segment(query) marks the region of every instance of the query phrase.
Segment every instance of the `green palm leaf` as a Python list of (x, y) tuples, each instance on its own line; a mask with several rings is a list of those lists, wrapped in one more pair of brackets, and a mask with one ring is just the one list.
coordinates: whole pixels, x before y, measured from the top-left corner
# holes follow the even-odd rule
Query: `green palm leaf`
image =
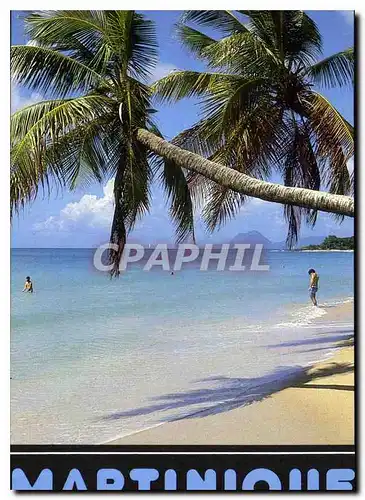
[[(85, 155), (84, 150), (92, 130), (95, 135), (95, 127), (99, 130), (100, 126), (98, 122), (104, 113), (111, 112), (112, 107), (109, 99), (102, 96), (86, 96), (81, 98), (44, 101), (22, 109), (13, 114), (11, 120), (11, 182), (18, 184), (18, 190), (12, 189), (12, 207), (15, 211), (27, 201), (34, 199), (37, 194), (39, 185), (49, 190), (51, 178), (62, 186), (69, 185), (74, 186), (76, 175), (75, 171), (71, 174), (71, 166), (80, 168), (80, 161)], [(100, 181), (102, 166), (99, 157), (90, 168), (90, 162), (86, 162), (87, 168)], [(95, 142), (95, 136), (91, 136), (91, 140)], [(80, 146), (75, 149), (76, 142)], [(15, 195), (22, 192), (21, 197)]]
[(203, 50), (202, 54), (211, 68), (218, 69), (247, 77), (250, 76), (260, 76), (262, 77), (275, 67), (282, 64), (277, 54), (270, 47), (257, 37), (250, 32), (243, 33), (235, 33), (228, 37), (222, 39), (214, 44), (209, 45)]
[[(154, 174), (158, 179), (166, 194), (167, 200), (170, 206), (169, 212), (175, 227), (176, 239), (179, 243), (189, 239), (195, 242), (194, 225), (194, 209), (191, 194), (185, 172), (173, 162), (164, 159), (155, 155), (150, 155), (150, 159), (153, 166)], [(163, 136), (156, 126), (152, 126), (149, 130), (161, 138)]]
[(221, 73), (202, 73), (195, 71), (175, 71), (164, 77), (153, 84), (151, 88), (156, 98), (157, 102), (174, 102), (189, 97), (197, 97), (209, 93), (213, 94), (215, 89), (224, 87), (230, 83), (236, 82), (241, 80), (239, 76)]
[(11, 46), (11, 66), (12, 80), (16, 83), (22, 84), (32, 90), (54, 96), (61, 97), (78, 92), (88, 91), (95, 86), (102, 85), (109, 86), (107, 81), (93, 69), (82, 63), (62, 53), (45, 47), (33, 46)]
[(222, 227), (227, 221), (233, 219), (238, 213), (246, 198), (245, 196), (210, 181), (208, 188), (208, 191), (202, 213), (202, 218), (209, 232), (211, 232)]
[(215, 39), (207, 35), (184, 24), (177, 24), (176, 27), (176, 34), (183, 44), (190, 52), (204, 58), (204, 49), (210, 45), (216, 43)]
[(315, 135), (316, 149), (316, 153), (320, 158), (325, 159), (324, 181), (331, 192), (337, 194), (349, 194), (352, 188), (351, 181), (347, 166), (347, 162), (354, 154), (354, 147), (353, 128), (323, 95), (313, 92), (303, 99), (308, 113), (308, 121)]
[(196, 23), (202, 26), (215, 28), (226, 34), (230, 34), (233, 32), (246, 32), (247, 29), (243, 21), (240, 20), (232, 11), (224, 10), (218, 10), (214, 11), (186, 11), (182, 17), (182, 22), (185, 23), (189, 22)]
[(315, 64), (310, 66), (303, 71), (305, 75), (313, 80), (317, 84), (322, 86), (332, 88), (330, 87), (343, 86), (349, 84), (353, 84), (354, 78), (354, 52), (352, 47), (346, 50), (336, 53), (321, 61)]

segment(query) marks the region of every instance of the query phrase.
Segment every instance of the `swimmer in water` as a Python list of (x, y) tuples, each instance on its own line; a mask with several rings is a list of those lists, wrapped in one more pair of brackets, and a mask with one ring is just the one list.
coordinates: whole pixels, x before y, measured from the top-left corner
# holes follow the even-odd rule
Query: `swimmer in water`
[(33, 285), (31, 280), (29, 276), (27, 276), (26, 279), (22, 292), (28, 292), (33, 293)]

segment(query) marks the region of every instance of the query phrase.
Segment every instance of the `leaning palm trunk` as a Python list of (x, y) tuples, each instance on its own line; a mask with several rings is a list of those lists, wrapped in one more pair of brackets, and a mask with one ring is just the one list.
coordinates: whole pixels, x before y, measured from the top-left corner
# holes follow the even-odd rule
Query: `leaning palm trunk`
[(178, 147), (143, 129), (137, 129), (137, 139), (150, 150), (168, 160), (173, 161), (176, 165), (200, 174), (217, 183), (234, 191), (253, 197), (268, 201), (307, 208), (347, 216), (354, 217), (354, 201), (351, 197), (302, 188), (288, 187), (256, 179), (232, 169), (206, 159), (196, 154)]

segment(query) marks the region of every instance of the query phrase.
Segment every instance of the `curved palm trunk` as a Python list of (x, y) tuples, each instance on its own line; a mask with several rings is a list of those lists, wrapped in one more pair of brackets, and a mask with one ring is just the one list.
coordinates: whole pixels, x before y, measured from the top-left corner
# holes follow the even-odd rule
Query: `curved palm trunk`
[(221, 185), (246, 195), (268, 201), (318, 210), (347, 216), (354, 217), (354, 200), (350, 197), (302, 188), (288, 187), (256, 179), (232, 169), (206, 159), (196, 154), (180, 148), (144, 129), (137, 129), (137, 139), (156, 154), (174, 162), (179, 166), (198, 173)]
[(114, 195), (115, 205), (110, 239), (110, 243), (116, 246), (117, 249), (110, 248), (109, 253), (109, 263), (113, 265), (111, 272), (111, 276), (119, 276), (120, 272), (119, 269), (119, 265), (126, 242), (127, 236), (126, 228), (124, 222), (125, 214), (123, 205), (122, 184), (125, 171), (125, 166), (122, 159), (119, 163), (118, 169), (114, 183)]

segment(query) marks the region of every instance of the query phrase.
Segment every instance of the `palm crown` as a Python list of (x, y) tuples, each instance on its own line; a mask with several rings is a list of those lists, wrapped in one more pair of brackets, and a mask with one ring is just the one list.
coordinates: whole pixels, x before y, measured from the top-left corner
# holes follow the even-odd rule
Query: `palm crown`
[(79, 184), (114, 177), (115, 209), (111, 232), (111, 242), (117, 245), (118, 250), (111, 251), (111, 260), (115, 265), (112, 273), (118, 274), (118, 266), (128, 232), (132, 229), (137, 219), (149, 209), (150, 187), (156, 177), (162, 182), (171, 205), (170, 212), (175, 223), (179, 240), (193, 234), (193, 219), (191, 199), (183, 171), (170, 162), (163, 162), (149, 152), (135, 137), (135, 130), (141, 127), (159, 133), (152, 119), (153, 113), (150, 102), (151, 93), (147, 83), (150, 73), (157, 61), (157, 45), (154, 23), (133, 11), (43, 11), (26, 16), (25, 23), (31, 42), (25, 46), (12, 46), (11, 51), (11, 67), (13, 80), (47, 95), (48, 99), (17, 111), (12, 117), (11, 124), (12, 149), (11, 154), (11, 209), (16, 211), (37, 196), (39, 185), (48, 190), (56, 184), (72, 189)]
[[(340, 86), (353, 83), (353, 48), (346, 50), (319, 61), (322, 43), (320, 34), (313, 20), (302, 11), (187, 11), (177, 29), (180, 40), (194, 55), (204, 61), (208, 68), (207, 72), (177, 71), (156, 82), (154, 90), (161, 101), (173, 102), (186, 97), (199, 97), (203, 116), (192, 128), (183, 132), (173, 140), (175, 144), (249, 175), (263, 179), (270, 177), (275, 170), (282, 176), (284, 184), (317, 190), (323, 187), (332, 193), (347, 194), (351, 192), (353, 181), (348, 172), (347, 162), (354, 153), (353, 128), (316, 88)], [(195, 201), (203, 204), (203, 213), (208, 229), (212, 230), (236, 214), (245, 200), (245, 196), (210, 181), (193, 172), (189, 177), (189, 186)], [(297, 238), (302, 215), (310, 225), (316, 222), (316, 211), (287, 205), (283, 209), (289, 224), (288, 243), (292, 244)], [(221, 35), (216, 37), (203, 33), (206, 28)], [(203, 32), (188, 25), (194, 22)]]

